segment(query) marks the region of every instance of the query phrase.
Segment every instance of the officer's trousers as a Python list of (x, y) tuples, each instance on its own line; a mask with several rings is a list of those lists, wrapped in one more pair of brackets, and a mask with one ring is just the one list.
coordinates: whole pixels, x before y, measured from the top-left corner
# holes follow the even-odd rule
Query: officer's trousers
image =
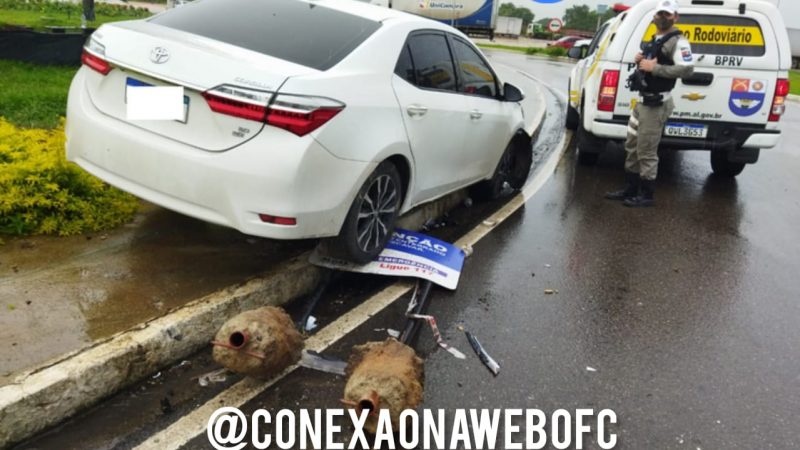
[(657, 151), (665, 125), (674, 108), (674, 101), (670, 98), (660, 106), (645, 106), (641, 102), (637, 103), (630, 118), (625, 146), (626, 154), (625, 167), (626, 171), (639, 174), (641, 179), (648, 180), (656, 180), (659, 159)]

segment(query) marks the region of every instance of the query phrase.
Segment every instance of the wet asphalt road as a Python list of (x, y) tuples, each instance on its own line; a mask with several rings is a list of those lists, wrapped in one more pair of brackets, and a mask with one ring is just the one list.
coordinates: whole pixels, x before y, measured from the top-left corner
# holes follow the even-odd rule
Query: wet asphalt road
[[(733, 181), (712, 177), (707, 152), (665, 153), (660, 169), (656, 209), (632, 210), (602, 199), (602, 194), (620, 182), (623, 154), (618, 148), (604, 154), (596, 167), (579, 166), (571, 146), (551, 180), (518, 212), (479, 243), (466, 263), (457, 292), (436, 289), (428, 312), (436, 317), (447, 340), (468, 355), (466, 360), (458, 360), (436, 347), (428, 329), (423, 329), (416, 348), (425, 361), (425, 408), (539, 408), (548, 413), (560, 408), (612, 408), (618, 416), (619, 449), (800, 449), (795, 416), (800, 412), (800, 279), (800, 243), (796, 226), (800, 221), (800, 156), (791, 144), (800, 140), (800, 105), (791, 104), (784, 120), (785, 138), (780, 148), (762, 152), (761, 160)], [(300, 369), (248, 404), (244, 409), (339, 408), (345, 379)], [(127, 431), (104, 429), (100, 419), (85, 425), (80, 420), (22, 448), (88, 448), (129, 448), (145, 434), (129, 431), (137, 422), (130, 420)], [(330, 354), (346, 358), (352, 345), (385, 338), (385, 328), (400, 328), (404, 302), (398, 302), (331, 347)], [(495, 52), (490, 59), (530, 72), (565, 95), (569, 65)], [(94, 410), (95, 417), (131, 408), (131, 416), (147, 416), (146, 408), (158, 409), (159, 392), (143, 403), (146, 392), (117, 400), (117, 410), (107, 403)], [(499, 377), (492, 377), (473, 354), (458, 325), (473, 332), (502, 367)], [(179, 369), (171, 386), (163, 388), (177, 398), (190, 376)], [(150, 419), (148, 427), (161, 428), (183, 412), (178, 410), (158, 421)], [(205, 437), (198, 437), (184, 448), (211, 448)], [(198, 356), (193, 371), (199, 373), (214, 368)], [(358, 292), (364, 278), (348, 279)], [(212, 395), (199, 393), (196, 404)], [(109, 438), (94, 441), (99, 434)]]
[[(791, 143), (800, 138), (800, 105), (791, 104), (785, 120), (786, 139), (780, 148), (764, 152), (758, 164), (748, 167), (736, 181), (711, 176), (708, 152), (665, 153), (658, 182), (657, 209), (632, 210), (602, 198), (603, 193), (619, 185), (624, 155), (618, 148), (604, 154), (595, 168), (577, 165), (574, 146), (570, 147), (550, 182), (513, 217), (479, 243), (466, 265), (457, 292), (435, 291), (429, 312), (437, 318), (448, 341), (469, 355), (463, 362), (436, 347), (427, 328), (420, 336), (417, 348), (425, 361), (425, 408), (538, 408), (549, 413), (560, 408), (611, 408), (618, 415), (618, 448), (705, 449), (800, 448), (796, 418), (800, 408), (800, 279), (800, 234), (795, 227), (800, 219), (800, 179), (800, 157)], [(303, 370), (249, 404), (246, 410), (291, 408), (338, 407), (345, 380)], [(530, 72), (565, 95), (569, 65), (495, 53), (491, 59)], [(385, 338), (381, 328), (397, 326), (405, 305), (395, 305), (335, 346), (331, 352), (345, 358), (351, 345)], [(459, 324), (472, 331), (502, 367), (500, 375), (494, 379), (471, 352)], [(198, 438), (186, 448), (206, 448), (205, 438)]]

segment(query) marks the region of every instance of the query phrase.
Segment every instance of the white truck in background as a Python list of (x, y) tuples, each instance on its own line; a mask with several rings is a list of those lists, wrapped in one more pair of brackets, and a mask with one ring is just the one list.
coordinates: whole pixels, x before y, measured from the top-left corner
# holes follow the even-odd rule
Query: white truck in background
[(522, 32), (523, 19), (515, 17), (498, 16), (496, 22), (495, 35), (509, 37), (518, 38)]
[(800, 67), (800, 0), (765, 0), (771, 3), (775, 4), (778, 8), (785, 23), (789, 37), (792, 56), (792, 67), (796, 69)]
[(467, 34), (476, 34), (485, 35), (493, 39), (495, 32), (500, 0), (358, 0), (368, 3), (414, 14), (442, 22), (452, 26)]

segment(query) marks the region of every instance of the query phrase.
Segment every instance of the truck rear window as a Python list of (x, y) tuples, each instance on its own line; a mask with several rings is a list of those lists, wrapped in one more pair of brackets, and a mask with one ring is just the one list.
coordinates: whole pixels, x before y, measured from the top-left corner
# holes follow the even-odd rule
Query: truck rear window
[[(763, 56), (766, 50), (762, 31), (758, 22), (752, 19), (743, 17), (707, 15), (688, 15), (680, 15), (676, 27), (682, 31), (691, 44), (693, 53), (700, 54), (739, 56)], [(656, 32), (655, 25), (651, 24), (644, 35), (644, 41), (650, 41)]]
[(294, 0), (202, 0), (170, 10), (151, 19), (154, 23), (216, 40), (320, 70), (326, 70), (338, 63), (378, 29), (381, 23), (307, 2)]

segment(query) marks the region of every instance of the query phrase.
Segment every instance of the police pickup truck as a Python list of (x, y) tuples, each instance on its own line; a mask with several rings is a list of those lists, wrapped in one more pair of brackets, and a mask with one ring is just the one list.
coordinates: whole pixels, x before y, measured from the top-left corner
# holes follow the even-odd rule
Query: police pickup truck
[[(757, 162), (760, 149), (774, 147), (781, 137), (779, 123), (789, 91), (788, 73), (792, 60), (787, 32), (782, 18), (774, 5), (760, 0), (681, 0), (677, 25), (691, 43), (695, 67), (693, 76), (679, 81), (672, 93), (675, 109), (665, 128), (661, 146), (668, 149), (710, 149), (712, 170), (721, 175), (736, 176), (749, 164)], [(626, 81), (636, 67), (634, 59), (644, 43), (651, 41), (656, 30), (651, 21), (659, 0), (644, 0), (603, 24), (589, 46), (570, 50), (570, 56), (579, 60), (570, 75), (567, 127), (576, 130), (580, 163), (593, 164), (608, 140), (625, 140), (630, 115), (639, 95), (626, 88)]]

